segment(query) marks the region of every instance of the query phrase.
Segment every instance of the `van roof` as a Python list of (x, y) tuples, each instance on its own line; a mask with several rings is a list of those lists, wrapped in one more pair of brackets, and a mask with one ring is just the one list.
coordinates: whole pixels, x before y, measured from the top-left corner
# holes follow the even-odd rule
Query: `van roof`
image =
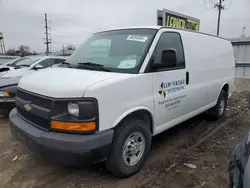
[(104, 30), (105, 31), (119, 30), (126, 29), (157, 29), (157, 30), (163, 27), (161, 26), (133, 26), (129, 27), (125, 27), (115, 28)]
[(52, 55), (46, 56), (48, 55), (37, 55), (33, 56), (32, 55), (28, 56), (24, 56), (27, 58), (45, 58), (43, 59), (48, 58), (56, 58), (65, 59), (68, 57), (62, 56), (58, 56)]
[(174, 30), (180, 31), (181, 29), (181, 31), (190, 32), (201, 34), (214, 37), (222, 39), (229, 41), (228, 39), (222, 37), (207, 33), (201, 32), (190, 30), (178, 28), (174, 28), (165, 26), (133, 26), (131, 27), (126, 27), (118, 28), (110, 29), (95, 33), (95, 34), (109, 31), (121, 30), (126, 29), (154, 29), (159, 30), (164, 28)]

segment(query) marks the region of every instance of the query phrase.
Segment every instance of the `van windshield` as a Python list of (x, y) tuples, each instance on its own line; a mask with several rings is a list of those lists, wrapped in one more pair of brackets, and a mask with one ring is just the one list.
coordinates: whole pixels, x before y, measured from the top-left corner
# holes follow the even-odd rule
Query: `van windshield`
[[(124, 30), (119, 30), (103, 32), (95, 34), (88, 39), (67, 59), (67, 63), (68, 63), (74, 68), (80, 68), (87, 69), (90, 67), (96, 67), (98, 71), (106, 70), (114, 72), (137, 73), (142, 63), (150, 45), (157, 31), (158, 30), (152, 29), (122, 29)], [(99, 68), (102, 67), (102, 69)]]

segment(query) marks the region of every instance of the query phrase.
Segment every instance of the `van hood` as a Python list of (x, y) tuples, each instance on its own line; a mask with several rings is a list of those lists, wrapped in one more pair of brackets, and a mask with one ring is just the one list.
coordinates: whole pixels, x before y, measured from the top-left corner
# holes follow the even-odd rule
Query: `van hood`
[(84, 70), (80, 69), (64, 68), (52, 68), (50, 69), (46, 69), (39, 71), (33, 73), (23, 77), (20, 81), (18, 85), (19, 88), (38, 94), (55, 98), (66, 98), (83, 97), (84, 91), (90, 86), (97, 83), (110, 78), (121, 75), (121, 73), (102, 72), (98, 71)]
[[(34, 71), (35, 70), (31, 70), (27, 67), (19, 69), (15, 69), (12, 67), (7, 67), (11, 69), (10, 70), (6, 72), (1, 72), (0, 73), (1, 76), (0, 77), (3, 78), (8, 78), (21, 77), (29, 73)], [(1, 74), (1, 73), (4, 73), (2, 75)]]

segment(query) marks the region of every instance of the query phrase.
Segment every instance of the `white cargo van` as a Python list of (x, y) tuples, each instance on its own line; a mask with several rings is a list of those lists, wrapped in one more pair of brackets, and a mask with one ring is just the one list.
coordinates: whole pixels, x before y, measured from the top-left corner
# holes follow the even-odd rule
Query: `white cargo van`
[(235, 67), (234, 54), (231, 43), (224, 39), (205, 34), (182, 30), (160, 27), (141, 27), (112, 30), (96, 33), (84, 42), (67, 60), (64, 68), (53, 68), (44, 70), (28, 75), (20, 80), (16, 96), (16, 108), (12, 110), (9, 116), (13, 135), (19, 140), (24, 143), (32, 150), (66, 164), (90, 164), (105, 161), (108, 169), (118, 177), (128, 177), (140, 170), (150, 150), (152, 136), (156, 135), (182, 122), (203, 112), (207, 112), (210, 117), (217, 119), (223, 116), (228, 98), (232, 94)]

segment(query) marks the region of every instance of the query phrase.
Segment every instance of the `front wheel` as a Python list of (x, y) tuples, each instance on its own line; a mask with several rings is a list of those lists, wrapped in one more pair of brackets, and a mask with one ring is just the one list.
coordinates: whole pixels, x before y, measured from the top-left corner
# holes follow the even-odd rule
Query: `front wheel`
[(130, 119), (123, 122), (115, 131), (114, 137), (111, 149), (110, 154), (107, 159), (106, 163), (106, 167), (116, 176), (124, 178), (131, 176), (137, 172), (141, 169), (149, 151), (151, 146), (151, 134), (149, 124), (139, 119)]

